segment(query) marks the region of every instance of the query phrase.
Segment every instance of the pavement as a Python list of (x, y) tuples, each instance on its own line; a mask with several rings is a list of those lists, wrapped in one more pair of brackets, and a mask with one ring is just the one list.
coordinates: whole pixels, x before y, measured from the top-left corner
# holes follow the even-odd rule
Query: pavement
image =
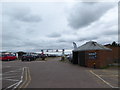
[(69, 63), (60, 62), (60, 58), (47, 58), (46, 61), (24, 61), (26, 62), (18, 61), (14, 61), (2, 62), (2, 88), (5, 90), (9, 89), (10, 88), (118, 88), (118, 69), (114, 70), (108, 69), (110, 70), (104, 69), (94, 69), (90, 68), (82, 67), (78, 65), (74, 65)]

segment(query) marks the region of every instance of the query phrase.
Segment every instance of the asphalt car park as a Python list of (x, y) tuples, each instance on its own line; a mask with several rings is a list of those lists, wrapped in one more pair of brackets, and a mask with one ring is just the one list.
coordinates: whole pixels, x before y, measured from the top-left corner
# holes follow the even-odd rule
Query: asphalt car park
[(3, 66), (2, 69), (2, 86), (3, 90), (5, 89), (5, 90), (9, 88), (13, 88), (17, 87), (17, 85), (21, 83), (22, 77), (24, 72), (23, 69), (25, 68), (18, 66)]
[(94, 69), (90, 68), (82, 67), (68, 63), (60, 62), (60, 56), (59, 58), (55, 57), (56, 58), (46, 58), (46, 60), (44, 61), (40, 61), (38, 60), (30, 62), (26, 61), (27, 62), (23, 62), (20, 60), (5, 62), (3, 62), (3, 66), (2, 71), (3, 69), (2, 76), (2, 80), (3, 82), (2, 87), (5, 89), (12, 87), (10, 88), (118, 88), (118, 73), (116, 69), (115, 70), (109, 69)]
[(106, 84), (112, 88), (118, 88), (119, 86), (119, 84), (118, 77), (119, 79), (118, 75), (119, 77), (118, 72), (118, 68), (113, 68), (115, 69), (111, 68), (109, 69), (102, 69), (90, 70), (90, 72), (102, 81)]
[(2, 73), (0, 68), (0, 89), (2, 89)]

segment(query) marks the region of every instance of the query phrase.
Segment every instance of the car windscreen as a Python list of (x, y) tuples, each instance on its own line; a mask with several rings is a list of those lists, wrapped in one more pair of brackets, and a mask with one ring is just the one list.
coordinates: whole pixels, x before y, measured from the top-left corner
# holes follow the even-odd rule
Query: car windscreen
[(4, 55), (3, 53), (2, 57), (4, 57), (8, 55)]
[(24, 55), (22, 56), (31, 56), (33, 55), (26, 54)]

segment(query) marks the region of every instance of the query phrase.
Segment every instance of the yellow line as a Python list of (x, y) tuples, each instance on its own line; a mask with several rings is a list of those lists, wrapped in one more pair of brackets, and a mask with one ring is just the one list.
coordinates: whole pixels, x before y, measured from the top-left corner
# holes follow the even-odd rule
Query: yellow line
[(18, 88), (26, 88), (29, 84), (31, 80), (30, 71), (28, 67), (25, 68), (25, 72), (24, 76), (25, 74), (24, 78), (25, 76), (24, 81)]
[(27, 69), (28, 73), (28, 81), (24, 87), (25, 88), (28, 86), (31, 80), (30, 72), (29, 68)]
[(26, 82), (27, 80), (27, 68), (25, 68), (25, 81), (21, 84), (19, 88), (22, 88)]

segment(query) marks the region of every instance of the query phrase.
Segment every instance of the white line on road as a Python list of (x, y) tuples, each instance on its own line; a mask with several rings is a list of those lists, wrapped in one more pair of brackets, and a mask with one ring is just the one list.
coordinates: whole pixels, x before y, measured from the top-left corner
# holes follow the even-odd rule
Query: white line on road
[(18, 83), (19, 82), (15, 83), (4, 89), (5, 90), (6, 90), (12, 87)]
[(26, 68), (24, 67), (22, 72), (21, 79), (14, 88), (14, 89), (18, 87), (23, 81), (24, 69)]
[(5, 68), (16, 67), (22, 67), (20, 66), (3, 66), (2, 69)]
[(91, 70), (89, 71), (93, 74), (105, 83), (112, 88), (117, 88), (119, 87), (115, 87), (113, 86), (109, 83), (103, 79), (98, 75), (96, 74)]
[(16, 88), (22, 83), (23, 79), (24, 71), (25, 67), (23, 67), (21, 76), (21, 80), (16, 83), (13, 84), (4, 89), (5, 90), (6, 90), (14, 86), (15, 87), (11, 90), (14, 90)]
[(19, 73), (11, 73), (13, 74), (9, 73), (7, 73), (2, 75), (4, 76), (2, 77), (11, 76), (18, 74)]
[(15, 70), (9, 71), (2, 74), (5, 74), (13, 72), (20, 72), (21, 69), (17, 69)]
[(10, 79), (4, 79), (2, 80), (14, 81), (18, 81), (20, 80)]
[(12, 78), (19, 77), (17, 76), (11, 76), (7, 77), (2, 77), (5, 79)]

